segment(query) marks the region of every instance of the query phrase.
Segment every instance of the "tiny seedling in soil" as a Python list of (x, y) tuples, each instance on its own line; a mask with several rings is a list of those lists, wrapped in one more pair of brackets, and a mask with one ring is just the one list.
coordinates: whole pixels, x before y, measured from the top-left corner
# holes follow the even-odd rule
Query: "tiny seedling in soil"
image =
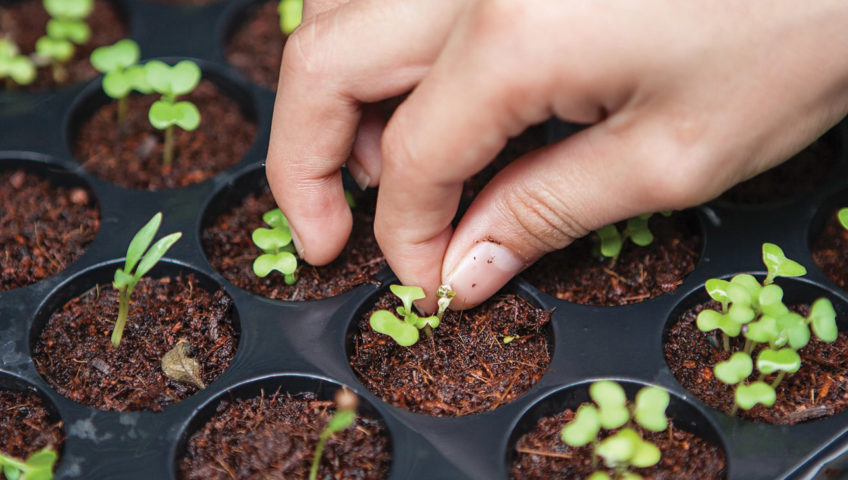
[(378, 310), (372, 313), (369, 319), (369, 324), (374, 331), (391, 336), (400, 346), (412, 346), (419, 340), (419, 330), (424, 329), (428, 337), (432, 335), (432, 329), (437, 328), (451, 300), (456, 295), (448, 285), (443, 285), (438, 288), (436, 295), (438, 299), (438, 311), (434, 315), (422, 317), (415, 313), (413, 303), (417, 300), (424, 299), (426, 295), (421, 287), (413, 286), (391, 285), (390, 289), (393, 294), (400, 298), (403, 304), (395, 309), (401, 318), (396, 317), (394, 313), (388, 310)]
[(336, 410), (325, 428), (320, 435), (314, 451), (313, 460), (310, 471), (309, 480), (316, 480), (325, 443), (332, 435), (345, 429), (351, 426), (356, 419), (356, 409), (358, 405), (358, 399), (356, 395), (346, 389), (340, 389), (335, 396)]
[(53, 478), (53, 471), (54, 465), (58, 457), (57, 453), (49, 447), (45, 447), (29, 456), (26, 460), (21, 460), (4, 454), (0, 451), (0, 474), (3, 474), (7, 480), (49, 480)]
[(253, 271), (258, 277), (266, 278), (274, 269), (284, 275), (286, 285), (292, 285), (296, 282), (297, 258), (287, 218), (278, 207), (264, 213), (262, 217), (264, 222), (272, 228), (258, 228), (254, 230), (251, 236), (253, 243), (265, 253), (255, 259), (253, 263)]
[[(579, 447), (590, 444), (593, 448), (592, 458), (593, 468), (597, 468), (597, 457), (603, 458), (605, 466), (615, 471), (612, 477), (605, 470), (596, 470), (588, 480), (639, 480), (643, 478), (636, 473), (629, 471), (630, 467), (645, 468), (658, 464), (661, 456), (659, 448), (651, 442), (644, 440), (632, 425), (633, 421), (646, 430), (653, 432), (661, 432), (667, 429), (668, 423), (665, 412), (669, 402), (669, 395), (665, 390), (655, 387), (644, 387), (637, 393), (634, 404), (629, 405), (624, 390), (618, 383), (610, 381), (601, 381), (591, 384), (589, 391), (594, 404), (583, 404), (578, 408), (575, 418), (561, 430), (561, 439), (570, 446)], [(619, 430), (601, 440), (598, 435), (602, 428), (606, 430)]]
[(163, 166), (168, 167), (172, 164), (174, 155), (174, 126), (178, 126), (187, 131), (193, 131), (199, 126), (201, 118), (198, 108), (191, 101), (177, 101), (177, 97), (191, 93), (198, 84), (201, 78), (201, 70), (197, 64), (189, 60), (183, 60), (172, 67), (161, 61), (153, 60), (143, 66), (146, 81), (154, 92), (158, 93), (163, 96), (151, 105), (148, 116), (150, 122), (153, 127), (160, 130), (165, 130), (165, 143), (163, 153)]
[(94, 4), (93, 0), (43, 0), (45, 9), (51, 17), (46, 27), (46, 35), (38, 39), (35, 46), (37, 57), (43, 62), (52, 66), (54, 80), (58, 83), (64, 83), (69, 76), (64, 66), (73, 56), (75, 52), (75, 45), (85, 44), (91, 36), (91, 30), (84, 19), (92, 12)]
[(164, 255), (167, 251), (181, 236), (180, 232), (170, 234), (160, 239), (154, 244), (150, 246), (161, 224), (162, 215), (161, 211), (153, 216), (149, 222), (138, 231), (131, 241), (128, 249), (124, 268), (117, 269), (114, 276), (113, 286), (119, 293), (119, 314), (112, 333), (111, 340), (114, 347), (119, 346), (126, 323), (129, 310), (129, 301), (133, 291), (138, 282)]
[(3, 37), (0, 41), (0, 79), (5, 79), (7, 88), (12, 89), (16, 85), (27, 85), (31, 83), (35, 80), (36, 74), (35, 66), (28, 56), (20, 54), (17, 45), (11, 40)]
[[(743, 350), (732, 353), (729, 359), (716, 364), (713, 370), (715, 377), (723, 383), (736, 385), (732, 415), (740, 408), (749, 410), (759, 403), (769, 408), (776, 402), (776, 390), (786, 375), (797, 372), (801, 366), (801, 358), (797, 351), (808, 344), (812, 335), (827, 343), (833, 342), (838, 334), (835, 309), (826, 297), (814, 301), (807, 317), (791, 311), (783, 302), (783, 289), (772, 282), (778, 277), (796, 277), (806, 274), (806, 268), (787, 258), (779, 247), (766, 242), (761, 250), (768, 274), (761, 285), (753, 276), (746, 274), (735, 275), (731, 280), (711, 279), (706, 282), (705, 287), (710, 297), (721, 305), (721, 311), (706, 308), (697, 315), (696, 326), (703, 332), (721, 331), (722, 346), (725, 351), (730, 351), (730, 338), (742, 335), (746, 339)], [(747, 384), (746, 380), (753, 372), (755, 366), (759, 373), (757, 380)], [(777, 374), (771, 383), (764, 382), (766, 375)], [(758, 350), (755, 362), (753, 354)]]
[(286, 35), (291, 34), (300, 24), (302, 20), (303, 0), (280, 0), (278, 7), (278, 11), (280, 19), (280, 30)]
[[(628, 239), (638, 246), (645, 246), (650, 245), (653, 241), (654, 237), (648, 226), (648, 222), (653, 213), (648, 213), (627, 220), (625, 228), (620, 232), (614, 224), (603, 227), (594, 232), (599, 240), (599, 252), (603, 257), (610, 258), (613, 265), (614, 265), (622, 249), (624, 242)], [(667, 217), (671, 215), (670, 211), (665, 211), (660, 213)]]
[(104, 93), (111, 98), (118, 100), (118, 122), (122, 124), (126, 117), (127, 107), (127, 96), (133, 89), (143, 94), (149, 94), (152, 90), (146, 79), (143, 65), (136, 65), (140, 57), (140, 50), (138, 44), (130, 39), (123, 39), (112, 45), (100, 47), (92, 51), (90, 58), (92, 66), (104, 75), (102, 82), (102, 86)]

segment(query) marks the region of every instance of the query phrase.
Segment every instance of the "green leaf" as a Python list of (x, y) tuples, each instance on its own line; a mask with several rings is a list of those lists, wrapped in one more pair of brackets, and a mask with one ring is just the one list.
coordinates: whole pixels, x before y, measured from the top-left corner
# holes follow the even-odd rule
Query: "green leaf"
[(714, 368), (714, 373), (717, 379), (727, 384), (732, 385), (739, 383), (750, 375), (753, 370), (753, 362), (750, 356), (743, 352), (736, 352), (726, 361), (717, 363)]
[(428, 324), (433, 330), (439, 326), (440, 322), (439, 318), (434, 315), (426, 317), (420, 317), (416, 314), (412, 314), (413, 319), (407, 318), (406, 321), (411, 323), (419, 329), (424, 329)]
[(782, 303), (783, 295), (783, 291), (781, 287), (775, 284), (765, 286), (761, 291), (758, 299), (759, 303), (759, 308), (763, 313), (774, 317), (778, 317), (788, 313), (788, 308)]
[(33, 63), (28, 57), (22, 55), (18, 55), (11, 58), (0, 58), (0, 78), (10, 77), (16, 83), (20, 85), (27, 85), (33, 82), (36, 77), (36, 69)]
[(401, 299), (406, 313), (408, 315), (413, 312), (413, 302), (417, 300), (425, 298), (426, 296), (422, 288), (417, 286), (404, 286), (395, 284), (390, 286), (390, 291), (395, 295)]
[(351, 410), (337, 410), (331, 418), (325, 430), (330, 436), (345, 429), (352, 425), (355, 421), (356, 415), (355, 411)]
[(57, 453), (49, 447), (45, 447), (29, 456), (26, 461), (27, 465), (32, 468), (42, 468), (40, 469), (48, 468), (52, 469), (53, 466), (58, 458)]
[(700, 312), (696, 318), (696, 325), (698, 329), (705, 332), (709, 332), (718, 329), (731, 337), (735, 337), (739, 335), (741, 331), (742, 324), (732, 320), (728, 315), (709, 309), (707, 309)]
[(777, 245), (770, 243), (764, 243), (762, 247), (763, 257), (763, 261), (767, 268), (768, 274), (764, 282), (765, 285), (771, 284), (777, 276), (788, 277), (795, 277), (805, 275), (806, 271), (805, 267), (794, 261), (787, 258), (782, 250)]
[(201, 71), (197, 64), (189, 60), (185, 60), (178, 62), (175, 66), (170, 66), (161, 61), (155, 60), (145, 63), (144, 68), (147, 81), (156, 92), (171, 98), (191, 92), (196, 87), (200, 80), (201, 76)]
[(400, 346), (410, 346), (416, 343), (419, 337), (419, 332), (416, 327), (401, 320), (396, 317), (388, 310), (379, 310), (372, 313), (369, 319), (369, 323), (372, 329), (376, 332), (388, 335), (394, 339)]
[(56, 39), (62, 39), (67, 40), (75, 44), (80, 45), (85, 44), (89, 39), (91, 35), (91, 29), (84, 21), (71, 19), (59, 19), (55, 18), (48, 21), (46, 28), (46, 32), (49, 37)]
[(270, 272), (275, 270), (285, 275), (293, 275), (297, 268), (297, 259), (295, 255), (286, 251), (277, 253), (268, 253), (261, 255), (254, 260), (253, 267), (254, 273), (259, 277), (263, 278), (270, 274)]
[(51, 17), (78, 19), (82, 19), (88, 16), (93, 9), (94, 4), (94, 0), (43, 0), (43, 4), (45, 9)]
[(836, 313), (829, 299), (825, 298), (820, 298), (813, 303), (808, 317), (808, 321), (815, 335), (821, 340), (828, 343), (835, 341), (838, 335), (838, 328), (836, 322)]
[(286, 229), (280, 228), (269, 229), (265, 228), (258, 228), (253, 231), (251, 238), (254, 244), (266, 253), (275, 253), (284, 247), (290, 244), (292, 240), (290, 232)]
[(133, 237), (129, 245), (127, 252), (124, 270), (128, 273), (132, 271), (152, 242), (161, 224), (162, 216), (162, 212), (157, 212)]
[[(112, 45), (99, 47), (93, 50), (90, 57), (90, 60), (95, 69), (103, 73), (108, 73), (125, 69), (137, 63), (140, 57), (140, 49), (137, 43), (130, 39), (122, 39)], [(142, 67), (139, 71), (144, 71)]]
[(625, 424), (630, 419), (625, 392), (618, 383), (610, 381), (599, 381), (593, 383), (589, 388), (590, 395), (593, 400), (599, 407), (599, 415), (601, 426), (607, 429), (612, 429), (617, 428)]
[(705, 287), (709, 296), (714, 300), (722, 304), (722, 310), (726, 311), (727, 307), (730, 302), (730, 297), (728, 293), (728, 289), (730, 285), (730, 282), (724, 280), (712, 278), (705, 282)]
[(262, 218), (265, 223), (274, 228), (288, 228), (289, 224), (285, 216), (279, 208), (275, 208), (264, 213)]
[(658, 447), (650, 442), (640, 438), (637, 444), (634, 452), (629, 462), (633, 466), (637, 468), (647, 468), (656, 465), (661, 458), (661, 453)]
[(627, 471), (629, 472), (624, 472), (620, 478), (620, 480), (644, 480), (644, 478), (640, 475), (634, 472), (631, 472)]
[(587, 444), (596, 439), (601, 427), (600, 423), (599, 412), (595, 406), (588, 404), (583, 404), (578, 409), (574, 419), (565, 426), (561, 431), (560, 436), (563, 442), (570, 446), (579, 447)]
[(779, 335), (786, 342), (779, 342), (775, 345), (781, 346), (787, 342), (793, 349), (797, 350), (807, 345), (810, 338), (810, 332), (805, 319), (800, 315), (794, 312), (791, 312), (776, 319)]
[(738, 274), (731, 278), (730, 283), (741, 287), (747, 290), (751, 299), (758, 298), (760, 292), (763, 287), (756, 279), (755, 277), (749, 274)]
[(142, 94), (149, 94), (153, 92), (152, 87), (147, 80), (143, 65), (132, 65), (125, 70), (124, 74), (127, 80), (131, 85), (133, 89)]
[(753, 309), (747, 306), (736, 304), (732, 304), (727, 314), (727, 317), (734, 322), (741, 325), (747, 324), (753, 320), (756, 315)]
[(115, 272), (113, 282), (113, 287), (117, 290), (124, 288), (131, 283), (135, 279), (132, 275), (119, 268)]
[(7, 465), (3, 468), (3, 472), (5, 475), (7, 480), (19, 480), (21, 477), (21, 471), (13, 466)]
[(651, 214), (645, 215), (628, 219), (626, 223), (626, 229), (629, 237), (633, 243), (639, 246), (646, 246), (652, 243), (654, 237), (648, 226), (648, 218), (650, 218)]
[(602, 471), (595, 471), (586, 479), (589, 480), (612, 480), (612, 476), (611, 478), (606, 472)]
[(176, 125), (188, 131), (196, 129), (200, 122), (200, 114), (195, 105), (187, 101), (183, 101), (175, 103), (171, 103), (166, 100), (158, 100), (151, 105), (148, 116), (151, 125), (160, 130)]
[(278, 13), (280, 17), (280, 27), (282, 32), (286, 35), (290, 34), (301, 24), (302, 18), (303, 0), (281, 0), (278, 6)]
[(130, 80), (123, 70), (115, 70), (108, 73), (103, 77), (102, 86), (104, 93), (111, 98), (118, 99), (126, 97), (130, 92), (132, 90), (133, 86)]
[(74, 45), (69, 41), (61, 39), (55, 39), (45, 36), (38, 39), (35, 46), (36, 52), (39, 56), (59, 62), (64, 62), (72, 58), (75, 51)]
[(632, 428), (623, 428), (615, 434), (604, 439), (595, 449), (596, 454), (602, 457), (606, 466), (610, 468), (616, 468), (625, 467), (629, 465), (630, 460), (633, 456), (641, 440), (638, 434)]
[(136, 278), (140, 278), (146, 274), (165, 254), (170, 247), (178, 240), (181, 238), (181, 232), (175, 232), (160, 239), (155, 243), (149, 249), (141, 260), (137, 269), (134, 275)]
[(776, 321), (774, 317), (763, 315), (758, 321), (749, 323), (744, 334), (745, 338), (758, 343), (768, 343), (773, 341), (778, 335), (778, 330)]
[(740, 384), (736, 387), (735, 394), (735, 401), (738, 406), (745, 410), (749, 410), (757, 404), (761, 404), (767, 407), (771, 407), (774, 403), (776, 399), (776, 394), (773, 388), (764, 382), (759, 381), (748, 385)]
[(601, 242), (600, 251), (603, 256), (610, 258), (616, 257), (619, 255), (622, 248), (622, 238), (615, 225), (608, 225), (595, 231)]
[(670, 401), (669, 394), (664, 389), (656, 387), (644, 387), (636, 394), (633, 416), (637, 423), (649, 431), (658, 432), (664, 431), (667, 427), (667, 419), (665, 415), (665, 411)]
[(767, 375), (779, 371), (784, 371), (788, 373), (794, 373), (801, 367), (801, 359), (798, 353), (794, 350), (790, 348), (785, 348), (780, 350), (764, 349), (760, 352), (757, 358), (757, 369), (762, 373)]
[(837, 216), (840, 223), (847, 231), (848, 229), (848, 208), (843, 208), (838, 211), (838, 212)]

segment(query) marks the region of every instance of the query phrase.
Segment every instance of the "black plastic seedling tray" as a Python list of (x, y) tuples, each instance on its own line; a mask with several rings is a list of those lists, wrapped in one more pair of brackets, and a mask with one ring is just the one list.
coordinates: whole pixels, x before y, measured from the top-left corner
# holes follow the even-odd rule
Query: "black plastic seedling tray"
[[(842, 331), (848, 327), (848, 295), (821, 273), (810, 257), (810, 239), (835, 205), (848, 205), (848, 130), (838, 127), (840, 162), (825, 184), (812, 193), (777, 204), (743, 207), (716, 202), (694, 209), (704, 238), (699, 264), (677, 290), (639, 304), (616, 307), (596, 307), (573, 304), (546, 295), (519, 277), (508, 287), (544, 309), (552, 309), (552, 361), (544, 377), (524, 396), (491, 412), (459, 418), (434, 418), (389, 406), (364, 388), (347, 363), (351, 326), (394, 276), (386, 269), (377, 276), (384, 286), (366, 284), (331, 299), (302, 302), (273, 301), (256, 296), (230, 284), (208, 263), (199, 240), (203, 223), (261, 183), (274, 94), (247, 81), (224, 61), (223, 46), (230, 31), (253, 1), (224, 1), (204, 7), (170, 6), (138, 0), (115, 0), (145, 58), (195, 59), (208, 77), (238, 101), (259, 126), (255, 143), (240, 162), (209, 180), (179, 189), (153, 192), (124, 189), (91, 176), (72, 155), (70, 141), (80, 121), (105, 102), (98, 80), (46, 93), (0, 93), (0, 170), (22, 166), (39, 171), (57, 184), (86, 185), (95, 196), (101, 212), (101, 228), (86, 253), (63, 272), (27, 287), (0, 293), (0, 388), (38, 392), (64, 426), (67, 437), (56, 472), (59, 479), (125, 480), (174, 479), (188, 436), (212, 416), (220, 399), (253, 396), (261, 390), (312, 391), (327, 399), (343, 384), (364, 398), (362, 410), (386, 422), (393, 456), (390, 479), (507, 479), (514, 441), (540, 418), (586, 401), (588, 383), (601, 378), (619, 379), (632, 391), (644, 384), (660, 385), (673, 393), (669, 413), (678, 428), (689, 430), (723, 447), (728, 458), (727, 479), (812, 478), (825, 465), (838, 465), (848, 443), (848, 412), (790, 427), (749, 422), (710, 409), (682, 388), (671, 374), (663, 356), (663, 332), (675, 312), (705, 298), (704, 280), (744, 272), (763, 273), (759, 253), (762, 242), (775, 242), (810, 271), (803, 279), (783, 282), (788, 296), (825, 295), (834, 302)], [(71, 401), (56, 393), (38, 373), (31, 358), (34, 341), (52, 310), (99, 282), (107, 282), (125, 254), (128, 237), (159, 210), (165, 212), (162, 232), (183, 231), (183, 236), (153, 276), (192, 270), (207, 289), (222, 285), (235, 303), (234, 323), (239, 337), (238, 352), (226, 372), (201, 392), (160, 412), (121, 413), (101, 411)], [(566, 134), (569, 128), (551, 124), (550, 137)]]

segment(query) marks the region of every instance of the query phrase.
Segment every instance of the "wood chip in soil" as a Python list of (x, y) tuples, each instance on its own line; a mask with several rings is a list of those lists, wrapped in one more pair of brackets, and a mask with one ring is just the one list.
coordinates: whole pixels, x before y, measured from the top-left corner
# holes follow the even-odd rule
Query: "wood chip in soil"
[[(592, 450), (591, 446), (579, 447), (570, 447), (561, 440), (560, 433), (563, 427), (574, 418), (575, 410), (568, 409), (556, 415), (540, 419), (535, 428), (518, 439), (515, 456), (510, 472), (511, 478), (519, 480), (578, 479), (588, 478), (595, 469), (592, 468)], [(722, 449), (688, 432), (676, 428), (672, 425), (671, 429), (659, 433), (647, 432), (638, 427), (642, 437), (658, 446), (662, 454), (660, 462), (653, 467), (632, 470), (648, 480), (716, 480), (724, 478), (726, 471), (726, 459)], [(613, 432), (602, 431), (599, 437), (604, 438)], [(615, 471), (605, 470), (612, 478)]]
[(276, 91), (281, 64), (283, 48), (287, 37), (281, 31), (276, 1), (266, 1), (247, 9), (244, 20), (235, 30), (226, 47), (227, 61), (252, 81), (269, 90)]
[[(521, 274), (528, 282), (548, 294), (563, 300), (586, 305), (623, 305), (641, 302), (677, 288), (694, 268), (699, 258), (702, 242), (696, 220), (691, 212), (675, 212), (669, 218), (656, 213), (649, 219), (649, 227), (654, 235), (654, 241), (648, 246), (640, 247), (627, 240), (616, 262), (601, 257), (596, 253), (598, 248), (594, 233), (579, 239), (563, 249), (546, 255)], [(624, 222), (618, 224), (619, 231), (623, 230)]]
[[(48, 446), (60, 453), (65, 439), (62, 420), (50, 419), (50, 415), (45, 407), (42, 399), (34, 393), (26, 392), (0, 391), (0, 449), (3, 453), (23, 460), (36, 452)], [(5, 476), (0, 473), (0, 480), (6, 480)]]
[(337, 295), (365, 283), (377, 283), (374, 276), (387, 264), (373, 235), (373, 214), (375, 206), (375, 197), (372, 192), (352, 192), (356, 202), (353, 212), (353, 228), (351, 236), (339, 257), (328, 265), (317, 267), (306, 264), (300, 264), (297, 281), (292, 285), (286, 285), (281, 274), (275, 271), (263, 279), (255, 275), (252, 268), (253, 260), (263, 252), (251, 241), (251, 234), (256, 228), (267, 227), (262, 220), (262, 214), (277, 207), (267, 187), (263, 191), (247, 195), (244, 200), (216, 218), (202, 230), (202, 242), (206, 255), (213, 267), (232, 283), (255, 294), (274, 299), (299, 301), (325, 298)]
[[(41, 91), (82, 82), (90, 79), (100, 74), (91, 65), (89, 60), (91, 52), (98, 47), (112, 44), (129, 35), (122, 17), (111, 1), (103, 0), (96, 0), (92, 12), (86, 20), (92, 31), (92, 36), (86, 44), (76, 46), (76, 51), (71, 61), (66, 65), (68, 79), (59, 86), (54, 79), (50, 65), (38, 68), (36, 80), (31, 85), (15, 87), (23, 91)], [(0, 38), (9, 38), (17, 44), (21, 54), (29, 55), (35, 51), (35, 45), (38, 39), (46, 34), (46, 26), (50, 17), (44, 8), (42, 0), (27, 0), (18, 2), (6, 0), (0, 2)]]
[(75, 139), (73, 150), (75, 158), (92, 174), (106, 181), (129, 188), (143, 190), (160, 190), (180, 187), (203, 181), (239, 162), (250, 147), (256, 134), (256, 124), (244, 115), (238, 103), (228, 97), (210, 81), (202, 80), (194, 92), (179, 99), (189, 100), (197, 106), (201, 115), (201, 124), (195, 131), (186, 131), (174, 126), (175, 157), (170, 168), (163, 167), (164, 131), (154, 129), (149, 123), (148, 112), (157, 95), (142, 96), (134, 94), (128, 97), (128, 114), (123, 125), (117, 125), (117, 102), (112, 101), (96, 111), (92, 117), (84, 121)]
[[(430, 339), (422, 331), (420, 341), (411, 347), (400, 347), (388, 336), (374, 332), (368, 322), (371, 313), (379, 309), (395, 310), (402, 303), (389, 291), (380, 296), (374, 307), (358, 319), (349, 354), (349, 362), (359, 378), (371, 392), (392, 405), (414, 412), (437, 416), (462, 416), (493, 410), (518, 398), (538, 382), (548, 367), (551, 355), (551, 340), (548, 327), (551, 312), (536, 308), (516, 294), (499, 294), (480, 306), (463, 312), (448, 311)], [(516, 337), (509, 344), (502, 343), (506, 336)]]
[[(812, 336), (809, 344), (798, 351), (803, 364), (796, 373), (786, 376), (777, 389), (777, 399), (773, 407), (767, 408), (759, 404), (748, 411), (738, 409), (737, 416), (758, 422), (790, 425), (820, 419), (845, 410), (848, 405), (848, 392), (844, 387), (848, 381), (848, 335), (843, 330), (833, 343), (825, 343)], [(711, 344), (706, 333), (699, 331), (695, 323), (698, 312), (706, 308), (721, 309), (717, 303), (710, 302), (690, 308), (667, 332), (664, 347), (665, 357), (671, 371), (683, 387), (703, 401), (708, 406), (729, 414), (734, 404), (734, 388), (716, 379), (712, 370), (717, 363), (728, 359), (731, 353), (722, 351), (720, 337), (715, 348)], [(731, 352), (742, 351), (744, 347), (744, 338), (737, 337), (730, 340)], [(789, 305), (790, 309), (806, 316), (809, 311), (808, 305)], [(759, 373), (755, 370), (746, 382), (756, 381)], [(771, 383), (777, 374), (767, 375), (764, 381)]]
[(149, 410), (160, 411), (166, 406), (180, 401), (197, 392), (196, 387), (171, 380), (161, 370), (161, 358), (183, 338), (191, 345), (192, 355), (200, 362), (202, 381), (208, 385), (226, 369), (236, 352), (237, 335), (232, 326), (232, 301), (221, 288), (211, 293), (200, 287), (196, 278), (190, 274), (185, 276), (142, 279), (133, 292), (127, 324), (119, 348), (112, 347), (110, 338), (118, 310), (118, 294), (109, 284), (101, 285), (68, 302), (51, 316), (36, 342), (33, 356), (37, 369), (57, 392), (70, 399), (102, 410), (125, 411)]
[(82, 188), (52, 187), (49, 181), (34, 173), (23, 170), (0, 171), (0, 274), (0, 292), (26, 286), (60, 272), (82, 255), (95, 236), (99, 227), (99, 211), (91, 194)]
[(839, 222), (836, 209), (828, 218), (822, 232), (812, 241), (812, 257), (824, 274), (844, 290), (848, 290), (848, 230), (844, 229)]
[[(312, 392), (296, 395), (276, 393), (267, 397), (264, 393), (260, 396), (246, 400), (223, 401), (218, 407), (216, 415), (188, 440), (187, 455), (180, 461), (180, 476), (182, 480), (263, 480), (304, 479), (308, 476), (319, 435), (331, 418), (334, 405), (332, 401), (318, 400)], [(333, 435), (326, 441), (317, 478), (350, 479), (382, 479), (388, 477), (391, 461), (387, 429), (381, 422), (358, 415), (354, 425)]]

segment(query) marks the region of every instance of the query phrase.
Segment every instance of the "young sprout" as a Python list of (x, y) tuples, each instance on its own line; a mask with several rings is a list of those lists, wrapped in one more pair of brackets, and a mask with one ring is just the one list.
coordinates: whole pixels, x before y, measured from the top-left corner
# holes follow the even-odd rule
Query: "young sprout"
[(46, 447), (29, 456), (26, 460), (21, 460), (11, 456), (8, 456), (0, 452), (0, 474), (5, 475), (6, 480), (51, 480), (53, 477), (53, 471), (54, 465), (58, 457), (57, 453), (50, 447)]
[(58, 84), (66, 81), (68, 76), (64, 64), (73, 57), (75, 50), (74, 44), (81, 45), (89, 40), (91, 33), (89, 26), (85, 23), (85, 19), (91, 12), (93, 8), (93, 0), (42, 0), (45, 9), (51, 17), (46, 28), (46, 35), (38, 39), (35, 46), (37, 57), (51, 64), (54, 79)]
[(777, 276), (788, 277), (794, 277), (806, 275), (805, 267), (794, 261), (787, 258), (782, 250), (777, 245), (769, 243), (764, 243), (762, 247), (763, 257), (763, 261), (767, 268), (768, 273), (762, 285), (770, 285)]
[(75, 50), (74, 46), (70, 41), (63, 39), (57, 39), (47, 36), (43, 36), (37, 40), (35, 47), (36, 57), (40, 65), (50, 64), (51, 66), (54, 80), (58, 83), (63, 83), (67, 80), (68, 74), (64, 64), (73, 57)]
[(263, 214), (263, 221), (272, 228), (258, 228), (252, 232), (252, 242), (265, 253), (256, 258), (253, 264), (253, 270), (256, 275), (263, 278), (275, 270), (284, 275), (285, 284), (291, 285), (296, 282), (297, 260), (288, 222), (286, 218), (278, 207)]
[(848, 208), (843, 208), (838, 211), (838, 212), (837, 216), (840, 223), (844, 229), (848, 230)]
[(180, 232), (170, 234), (160, 239), (154, 244), (150, 246), (161, 224), (162, 215), (160, 211), (152, 217), (150, 221), (139, 230), (130, 242), (128, 249), (124, 267), (116, 270), (112, 287), (119, 291), (119, 314), (112, 333), (111, 342), (114, 347), (119, 346), (126, 323), (129, 310), (129, 300), (135, 287), (140, 280), (164, 255), (167, 251), (181, 236)]
[[(652, 466), (659, 462), (661, 453), (655, 445), (643, 439), (631, 425), (631, 420), (650, 432), (660, 432), (667, 429), (668, 421), (665, 415), (665, 411), (669, 403), (669, 395), (665, 390), (655, 387), (644, 387), (637, 394), (634, 404), (628, 405), (625, 393), (620, 385), (611, 381), (599, 381), (590, 385), (590, 396), (596, 405), (584, 404), (579, 407), (574, 419), (563, 428), (560, 435), (562, 440), (570, 446), (579, 447), (592, 443), (593, 447), (593, 466), (597, 467), (597, 456), (602, 457), (607, 468), (615, 469), (615, 479), (641, 479), (641, 475), (628, 471), (629, 467), (644, 468)], [(605, 471), (595, 471), (588, 479), (612, 479)], [(617, 432), (601, 440), (597, 437), (601, 429), (613, 430), (620, 428)]]
[(378, 310), (372, 313), (368, 321), (373, 330), (391, 336), (400, 346), (411, 346), (419, 340), (419, 330), (424, 329), (428, 336), (432, 336), (432, 329), (438, 327), (451, 300), (456, 295), (448, 285), (442, 285), (437, 289), (438, 307), (436, 314), (426, 317), (422, 317), (415, 313), (413, 305), (414, 301), (424, 299), (426, 295), (421, 287), (415, 286), (390, 285), (390, 291), (402, 300), (402, 306), (397, 307), (396, 311), (401, 318), (396, 317), (390, 310)]
[(349, 427), (354, 423), (356, 416), (356, 409), (358, 405), (358, 399), (356, 395), (345, 389), (340, 389), (335, 396), (336, 410), (328, 424), (319, 436), (319, 440), (316, 446), (312, 464), (309, 476), (309, 480), (316, 480), (324, 445), (330, 436)]
[(280, 0), (278, 7), (278, 11), (280, 19), (280, 27), (282, 32), (286, 35), (291, 34), (300, 24), (302, 20), (303, 0)]
[(178, 96), (188, 94), (198, 85), (201, 77), (201, 71), (197, 64), (189, 60), (184, 60), (171, 67), (161, 61), (153, 60), (144, 64), (145, 79), (153, 91), (163, 96), (151, 105), (148, 116), (150, 122), (153, 127), (160, 130), (165, 130), (165, 143), (163, 153), (163, 166), (168, 167), (172, 164), (174, 153), (174, 125), (188, 131), (193, 131), (198, 127), (201, 119), (199, 111), (195, 105), (188, 101), (177, 101)]
[(19, 54), (19, 50), (16, 44), (9, 39), (0, 39), (0, 79), (5, 79), (7, 88), (12, 89), (16, 84), (21, 85), (27, 85), (33, 82), (36, 77), (36, 71), (35, 66), (31, 60), (27, 56)]
[[(648, 221), (653, 214), (650, 213), (627, 219), (625, 229), (620, 233), (615, 225), (608, 225), (597, 230), (595, 232), (600, 242), (600, 252), (602, 256), (612, 259), (612, 264), (614, 265), (621, 251), (625, 240), (629, 239), (635, 244), (639, 246), (646, 246), (652, 243), (654, 237), (648, 226)], [(661, 214), (666, 217), (671, 215), (671, 211), (662, 211)]]
[(138, 44), (130, 39), (123, 39), (110, 46), (103, 46), (93, 50), (90, 59), (92, 66), (103, 74), (102, 87), (107, 96), (118, 100), (118, 122), (122, 123), (126, 116), (127, 106), (127, 96), (134, 89), (144, 94), (149, 94), (152, 90), (145, 77), (144, 67), (136, 64), (140, 57), (140, 50)]

